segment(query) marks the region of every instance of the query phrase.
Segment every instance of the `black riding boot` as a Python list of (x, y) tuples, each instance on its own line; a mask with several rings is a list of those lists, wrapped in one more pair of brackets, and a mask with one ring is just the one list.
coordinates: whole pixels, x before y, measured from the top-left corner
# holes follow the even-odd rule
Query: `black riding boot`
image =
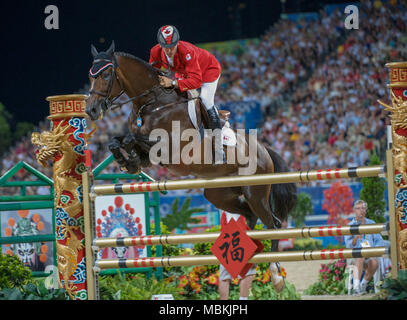
[[(220, 120), (218, 111), (215, 105), (212, 108), (207, 110), (207, 111), (209, 118), (209, 129), (213, 130), (217, 129), (222, 130), (221, 120)], [(222, 164), (226, 163), (226, 159), (222, 143), (220, 148), (215, 148), (215, 156), (215, 160), (220, 158), (222, 159), (221, 161), (223, 162), (213, 162), (216, 164)]]
[(222, 127), (218, 112), (216, 106), (211, 107), (213, 108), (207, 110), (207, 111), (209, 118), (209, 128), (213, 130), (218, 129), (222, 129)]

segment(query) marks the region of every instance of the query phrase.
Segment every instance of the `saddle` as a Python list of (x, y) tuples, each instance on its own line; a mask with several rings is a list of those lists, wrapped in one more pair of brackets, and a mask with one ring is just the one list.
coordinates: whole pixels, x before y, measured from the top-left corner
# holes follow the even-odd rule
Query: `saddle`
[[(209, 125), (209, 117), (207, 111), (200, 98), (199, 99), (200, 94), (199, 90), (195, 89), (188, 91), (188, 99), (195, 99), (189, 101), (196, 101), (195, 106), (195, 108), (196, 114), (200, 114), (205, 129), (209, 128), (208, 123)], [(223, 126), (225, 126), (227, 122), (230, 118), (231, 112), (227, 110), (219, 110), (218, 108), (219, 117)], [(198, 129), (197, 126), (197, 121), (195, 124), (193, 119), (193, 115), (191, 115), (192, 107), (188, 106), (190, 116), (191, 120), (196, 128)]]
[[(199, 97), (199, 92), (196, 90), (189, 90), (188, 93), (188, 111), (189, 117), (193, 125), (200, 133), (202, 139), (204, 136), (204, 129), (209, 129), (209, 117), (206, 109)], [(218, 110), (222, 126), (222, 144), (228, 146), (235, 146), (237, 141), (235, 132), (230, 128), (228, 121), (230, 118), (231, 112), (227, 110)], [(201, 120), (201, 126), (198, 125), (199, 121), (198, 122), (199, 117)]]

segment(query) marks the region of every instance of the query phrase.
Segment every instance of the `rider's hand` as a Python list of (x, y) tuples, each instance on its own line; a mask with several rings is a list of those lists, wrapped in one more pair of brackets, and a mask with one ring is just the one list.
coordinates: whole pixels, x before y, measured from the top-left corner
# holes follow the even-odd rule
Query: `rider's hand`
[(173, 86), (172, 83), (172, 79), (169, 78), (164, 76), (159, 76), (159, 79), (160, 85), (164, 87), (164, 88), (168, 88)]

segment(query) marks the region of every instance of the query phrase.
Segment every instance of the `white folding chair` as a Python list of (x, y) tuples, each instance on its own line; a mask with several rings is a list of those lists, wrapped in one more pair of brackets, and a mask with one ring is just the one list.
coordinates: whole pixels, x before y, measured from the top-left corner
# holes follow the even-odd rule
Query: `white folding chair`
[[(382, 257), (379, 257), (375, 259), (379, 260), (378, 261), (378, 267), (374, 275), (373, 274), (374, 287), (374, 291), (376, 294), (379, 290), (380, 282), (384, 278), (385, 272), (384, 262)], [(355, 265), (354, 264), (354, 259), (347, 259), (347, 268), (348, 278), (346, 283), (347, 293), (349, 295), (351, 295), (353, 287), (353, 281)]]

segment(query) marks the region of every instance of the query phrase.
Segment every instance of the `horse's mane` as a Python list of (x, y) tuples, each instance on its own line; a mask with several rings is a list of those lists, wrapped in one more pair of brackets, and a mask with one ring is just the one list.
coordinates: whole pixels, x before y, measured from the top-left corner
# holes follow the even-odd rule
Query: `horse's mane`
[(142, 59), (135, 56), (131, 54), (123, 52), (115, 52), (114, 54), (118, 56), (129, 58), (138, 62), (144, 65), (150, 70), (156, 73), (158, 72), (158, 70), (148, 63)]

